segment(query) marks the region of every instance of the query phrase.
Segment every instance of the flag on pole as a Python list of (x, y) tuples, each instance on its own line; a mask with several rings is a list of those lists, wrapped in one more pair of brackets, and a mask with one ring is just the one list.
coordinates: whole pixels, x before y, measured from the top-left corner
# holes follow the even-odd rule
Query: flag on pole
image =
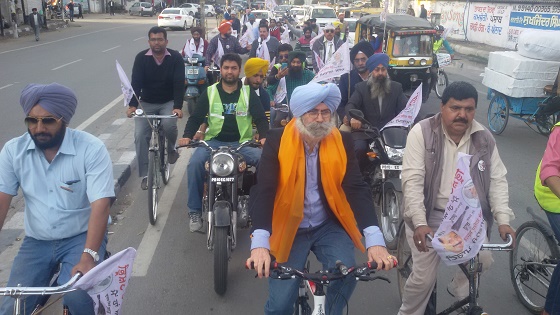
[(277, 6), (277, 4), (275, 0), (266, 0), (265, 3), (265, 5), (268, 10), (273, 12), (274, 10)]
[(130, 101), (134, 95), (134, 91), (128, 78), (118, 61), (116, 61), (116, 66), (117, 70), (121, 83), (121, 88), (124, 98), (124, 105), (126, 108), (130, 102)]
[(320, 37), (324, 35), (324, 33), (321, 27), (318, 28), (318, 32), (317, 36), (316, 36), (310, 40), (310, 47), (311, 49), (313, 45), (316, 40), (320, 38)]
[(270, 62), (270, 55), (267, 43), (265, 42), (261, 42), (259, 45), (258, 49), (257, 47), (256, 55), (257, 57)]
[(114, 315), (120, 314), (120, 310), (124, 298), (124, 294), (130, 277), (132, 273), (132, 266), (137, 252), (134, 248), (130, 247), (115, 254), (92, 269), (77, 281), (73, 288), (80, 289), (86, 291), (93, 300), (94, 304), (94, 314), (100, 314)]
[(319, 55), (315, 52), (313, 52), (314, 56), (316, 61), (317, 67), (319, 70), (320, 71), (322, 69), (324, 65), (323, 61)]
[(290, 34), (289, 36), (290, 31), (287, 26), (284, 31), (281, 35), (281, 44), (290, 44)]
[(282, 77), (279, 82), (277, 88), (276, 92), (274, 96), (274, 102), (277, 104), (281, 104), (281, 103), (286, 97), (287, 96), (286, 79), (285, 77)]
[(250, 30), (248, 29), (239, 40), (239, 42), (240, 46), (244, 48), (248, 46), (251, 42), (252, 44), (252, 30)]
[(384, 126), (381, 130), (388, 127), (396, 126), (400, 126), (407, 127), (412, 125), (421, 107), (422, 103), (422, 82), (414, 92), (409, 99), (407, 103), (405, 108), (394, 118)]
[(218, 40), (218, 45), (216, 53), (213, 55), (212, 60), (213, 61), (215, 65), (220, 65), (221, 58), (224, 54), (222, 43)]
[(326, 81), (336, 77), (338, 77), (345, 73), (349, 73), (351, 69), (350, 52), (348, 46), (348, 42), (346, 42), (338, 48), (328, 61), (324, 66), (319, 67), (320, 58), (315, 53), (315, 57), (317, 61), (317, 64), (320, 70), (319, 71), (312, 81), (317, 82)]

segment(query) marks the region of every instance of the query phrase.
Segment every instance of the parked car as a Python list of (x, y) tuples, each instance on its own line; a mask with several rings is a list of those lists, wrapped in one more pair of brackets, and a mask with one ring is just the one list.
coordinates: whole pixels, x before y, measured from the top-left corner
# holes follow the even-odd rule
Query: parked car
[(216, 12), (214, 6), (206, 4), (205, 7), (205, 15), (209, 17), (215, 16), (216, 14)]
[(184, 3), (180, 5), (180, 8), (184, 8), (188, 10), (189, 14), (189, 15), (194, 16), (198, 11), (199, 7), (197, 4), (189, 3)]
[(301, 8), (292, 8), (290, 11), (290, 15), (296, 19), (298, 24), (303, 22), (303, 20), (305, 13), (305, 9)]
[(288, 12), (289, 12), (292, 7), (292, 5), (280, 5), (275, 8), (273, 13), (274, 13), (275, 18), (278, 19)]
[(257, 22), (260, 23), (260, 20), (265, 19), (269, 22), (272, 17), (273, 19), (273, 15), (271, 11), (265, 10), (254, 10), (250, 12), (253, 14), (254, 14)]
[(129, 14), (132, 16), (133, 15), (145, 16), (147, 15), (151, 17), (154, 15), (154, 10), (151, 3), (145, 2), (136, 2), (131, 6), (129, 10)]
[(337, 16), (334, 9), (330, 7), (326, 6), (315, 6), (308, 8), (306, 12), (305, 11), (304, 21), (306, 21), (313, 18), (316, 19), (316, 23), (319, 27), (323, 28), (324, 26), (337, 20)]
[(193, 27), (194, 23), (194, 18), (190, 15), (188, 10), (184, 8), (167, 8), (160, 13), (158, 17), (158, 26), (163, 27), (168, 27), (172, 29), (180, 28), (181, 29), (186, 30)]
[(263, 1), (252, 1), (251, 4), (251, 9), (260, 10), (264, 10), (266, 9), (265, 2)]

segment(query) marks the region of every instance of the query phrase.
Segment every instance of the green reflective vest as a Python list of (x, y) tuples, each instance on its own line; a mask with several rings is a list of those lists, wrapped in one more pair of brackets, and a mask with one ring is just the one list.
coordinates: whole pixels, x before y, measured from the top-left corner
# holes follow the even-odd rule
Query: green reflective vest
[[(223, 105), (217, 87), (217, 83), (207, 88), (209, 103), (208, 128), (205, 136), (205, 140), (210, 140), (217, 136), (221, 132), (224, 121), (223, 111), (224, 111)], [(240, 96), (237, 102), (236, 113), (236, 119), (240, 137), (239, 143), (252, 139), (252, 117), (249, 112), (249, 108), (250, 86), (244, 84), (240, 92)]]
[[(540, 178), (540, 175), (542, 160), (541, 161), (536, 172), (535, 182), (534, 186), (535, 196), (539, 204), (544, 210), (555, 213), (560, 213), (560, 199), (547, 187), (542, 185)], [(560, 125), (560, 122), (557, 122), (553, 128)]]

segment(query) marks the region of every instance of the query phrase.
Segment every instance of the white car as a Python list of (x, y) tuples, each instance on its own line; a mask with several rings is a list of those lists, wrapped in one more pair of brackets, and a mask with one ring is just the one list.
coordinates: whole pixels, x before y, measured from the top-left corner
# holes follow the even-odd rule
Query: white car
[(129, 14), (132, 15), (146, 16), (147, 15), (151, 17), (154, 15), (153, 7), (152, 7), (151, 3), (145, 2), (136, 2), (131, 6), (129, 10)]
[(355, 42), (355, 36), (356, 24), (358, 19), (354, 18), (345, 18), (344, 21), (348, 23), (349, 31), (348, 36), (349, 48), (351, 48), (354, 46)]
[(158, 17), (158, 27), (168, 27), (172, 29), (179, 28), (185, 30), (194, 26), (194, 19), (189, 13), (187, 9), (183, 8), (167, 8), (160, 13)]
[(260, 23), (260, 20), (265, 19), (269, 22), (271, 18), (274, 18), (272, 12), (267, 10), (252, 10), (251, 13), (254, 14), (256, 19), (255, 19), (257, 23)]
[(290, 11), (290, 15), (295, 18), (298, 22), (301, 22), (303, 20), (305, 13), (305, 9), (301, 8), (292, 8)]
[(216, 14), (214, 7), (211, 5), (205, 5), (205, 15), (209, 17), (215, 16)]
[(337, 20), (337, 16), (334, 9), (330, 7), (326, 6), (314, 6), (307, 9), (305, 13), (304, 20), (306, 21), (310, 19), (316, 19), (316, 23), (319, 27), (323, 28), (326, 24), (332, 23)]
[(180, 5), (180, 8), (183, 8), (185, 9), (190, 13), (188, 14), (194, 16), (197, 11), (198, 13), (199, 6), (198, 4), (188, 3), (184, 3)]

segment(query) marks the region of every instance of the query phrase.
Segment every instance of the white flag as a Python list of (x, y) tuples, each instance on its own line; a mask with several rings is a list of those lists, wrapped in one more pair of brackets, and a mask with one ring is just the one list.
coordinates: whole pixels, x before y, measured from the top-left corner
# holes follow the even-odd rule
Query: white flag
[(285, 44), (286, 43), (290, 44), (290, 31), (287, 26), (284, 31), (281, 35), (281, 44)]
[(319, 39), (320, 37), (324, 35), (324, 33), (321, 27), (318, 28), (318, 32), (317, 36), (316, 36), (310, 40), (310, 47), (311, 49), (315, 41)]
[(286, 97), (287, 96), (286, 79), (285, 77), (282, 77), (279, 82), (277, 87), (276, 92), (274, 96), (274, 102), (277, 104), (281, 104), (281, 103)]
[(256, 57), (266, 60), (270, 62), (270, 55), (267, 43), (265, 42), (261, 42), (260, 46), (257, 49), (256, 53)]
[(120, 314), (120, 310), (124, 298), (124, 294), (130, 277), (132, 273), (132, 266), (137, 252), (134, 248), (130, 247), (115, 254), (92, 269), (77, 281), (73, 288), (85, 290), (94, 302), (94, 314)]
[(271, 70), (274, 66), (275, 65), (276, 57), (274, 57), (272, 61), (269, 62), (269, 63), (268, 71), (272, 71)]
[(240, 46), (244, 48), (248, 46), (250, 42), (251, 43), (253, 42), (249, 39), (252, 38), (252, 31), (247, 30), (239, 40), (239, 42)]
[(222, 44), (218, 38), (218, 45), (217, 50), (213, 57), (212, 58), (212, 62), (213, 60), (214, 64), (219, 66), (220, 64), (221, 58), (224, 54), (224, 52)]
[(384, 126), (381, 130), (386, 129), (384, 128), (395, 126), (400, 126), (407, 127), (413, 124), (414, 121), (418, 114), (422, 104), (422, 82), (414, 92), (409, 99), (407, 103), (405, 108), (394, 118)]
[(315, 58), (317, 67), (319, 70), (319, 71), (323, 68), (324, 64), (322, 59), (321, 58), (319, 54), (318, 54), (314, 51), (313, 53)]
[[(349, 73), (351, 68), (351, 64), (349, 50), (347, 41), (339, 47), (325, 65), (319, 68), (319, 71), (312, 81), (317, 82), (326, 81), (336, 77), (338, 77), (345, 73)], [(316, 54), (315, 56), (318, 62), (320, 59)]]
[(277, 6), (277, 4), (275, 0), (266, 0), (265, 3), (266, 8), (270, 11), (274, 11), (274, 10)]
[(125, 107), (129, 105), (130, 101), (134, 95), (134, 91), (128, 78), (118, 61), (116, 61), (116, 66), (117, 70), (121, 83), (121, 88), (124, 98), (124, 105)]
[[(469, 167), (472, 156), (464, 153), (459, 152), (456, 170), (452, 185), (452, 190), (445, 211), (443, 219), (433, 239), (432, 243), (433, 247), (444, 262), (448, 265), (455, 265), (463, 263), (476, 256), (485, 240), (486, 236), (486, 222), (484, 218), (476, 189), (470, 175), (470, 171)], [(484, 169), (483, 161), (477, 166)]]

